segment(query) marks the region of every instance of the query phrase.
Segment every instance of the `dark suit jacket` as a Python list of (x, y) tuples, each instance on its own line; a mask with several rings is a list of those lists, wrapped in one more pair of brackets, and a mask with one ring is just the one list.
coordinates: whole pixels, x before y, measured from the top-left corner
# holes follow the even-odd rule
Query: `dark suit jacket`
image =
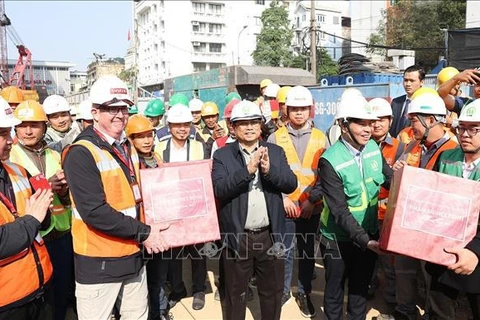
[[(215, 196), (218, 202), (220, 227), (222, 234), (222, 240), (232, 249), (236, 251), (238, 247), (238, 235), (244, 232), (248, 208), (248, 195), (249, 185), (255, 176), (249, 174), (244, 158), (239, 147), (238, 140), (219, 149), (214, 153), (213, 160), (212, 178)], [(260, 146), (268, 147), (268, 151), (270, 162), (270, 167), (268, 175), (261, 174), (259, 170), (270, 223), (270, 230), (273, 234), (273, 242), (281, 242), (285, 230), (285, 212), (283, 202), (282, 193), (289, 194), (297, 188), (297, 178), (288, 165), (285, 153), (279, 146), (266, 142), (260, 141)]]
[(403, 129), (409, 126), (410, 126), (410, 121), (406, 118), (402, 116), (402, 109), (406, 99), (406, 95), (402, 95), (393, 99), (391, 104), (393, 115), (393, 119), (391, 127), (389, 131), (392, 137), (397, 137), (398, 133)]

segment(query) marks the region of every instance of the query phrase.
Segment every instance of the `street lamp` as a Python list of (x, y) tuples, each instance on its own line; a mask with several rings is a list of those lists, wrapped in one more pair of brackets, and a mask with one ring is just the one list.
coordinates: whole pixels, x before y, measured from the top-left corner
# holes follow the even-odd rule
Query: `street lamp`
[(236, 64), (240, 65), (240, 46), (239, 42), (241, 33), (248, 27), (248, 25), (244, 25), (242, 29), (239, 33), (237, 39), (237, 59), (238, 63)]

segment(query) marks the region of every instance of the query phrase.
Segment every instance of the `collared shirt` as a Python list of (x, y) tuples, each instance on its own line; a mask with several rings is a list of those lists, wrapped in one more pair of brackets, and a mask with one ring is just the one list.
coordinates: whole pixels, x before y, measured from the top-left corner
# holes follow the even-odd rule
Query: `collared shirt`
[[(260, 177), (259, 176), (259, 170), (258, 167), (255, 173), (255, 178), (251, 181), (249, 185), (248, 202), (248, 208), (247, 217), (244, 229), (255, 229), (265, 227), (270, 224), (267, 209), (265, 198), (263, 193), (263, 189)], [(246, 150), (239, 144), (240, 149), (243, 156), (246, 164), (249, 163), (251, 158), (258, 148), (258, 141), (257, 145), (254, 150), (250, 153)]]
[(445, 135), (431, 146), (427, 149), (423, 144), (422, 147), (422, 154), (420, 164), (420, 168), (425, 168), (427, 164), (437, 151), (444, 143), (450, 139), (450, 137), (447, 132)]
[(463, 165), (462, 163), (463, 174), (463, 178), (468, 179), (473, 171), (474, 171), (480, 162), (480, 158), (477, 159), (468, 165), (467, 164), (464, 157)]
[(183, 147), (179, 147), (174, 144), (173, 140), (170, 140), (170, 157), (169, 162), (179, 162), (188, 161), (188, 149), (187, 151), (188, 145), (187, 140), (185, 143)]
[(393, 139), (389, 133), (387, 133), (387, 135), (384, 140), (379, 143), (379, 148), (382, 149), (383, 149), (384, 145), (386, 144), (392, 146), (393, 146)]
[(358, 166), (361, 174), (363, 176), (362, 156), (362, 151), (355, 148), (349, 143), (344, 139), (342, 137), (341, 140), (345, 145), (351, 154), (353, 155), (354, 159)]

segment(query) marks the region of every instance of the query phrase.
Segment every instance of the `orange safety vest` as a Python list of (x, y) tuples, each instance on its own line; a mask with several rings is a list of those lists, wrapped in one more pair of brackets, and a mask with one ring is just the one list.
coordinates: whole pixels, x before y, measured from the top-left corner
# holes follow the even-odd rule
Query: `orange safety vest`
[[(404, 152), (407, 156), (406, 161), (408, 165), (415, 167), (420, 167), (422, 152), (422, 148), (419, 141), (415, 140), (408, 144)], [(433, 156), (429, 160), (425, 167), (428, 170), (432, 170), (435, 164), (438, 157), (442, 151), (456, 148), (459, 145), (451, 139), (449, 139), (438, 148)]]
[[(53, 269), (48, 253), (47, 249), (43, 241), (34, 240), (32, 244), (24, 250), (10, 257), (0, 260), (0, 286), (1, 290), (0, 299), (0, 311), (5, 310), (10, 307), (19, 306), (29, 301), (34, 298), (43, 291), (44, 286), (49, 282), (52, 277)], [(11, 180), (15, 195), (16, 209), (19, 216), (24, 216), (26, 208), (26, 200), (30, 198), (31, 194), (31, 190), (25, 169), (7, 160), (3, 165)], [(4, 225), (16, 221), (13, 214), (0, 200), (0, 225)]]
[[(398, 134), (397, 139), (402, 142), (406, 144), (408, 144), (414, 140), (415, 140), (413, 129), (412, 127), (406, 127)], [(451, 139), (453, 139), (456, 143), (456, 138), (455, 133), (452, 132), (449, 128), (445, 127), (444, 128), (444, 129)]]
[[(101, 181), (104, 187), (105, 201), (114, 209), (121, 213), (134, 219), (137, 219), (136, 203), (130, 183), (119, 164), (109, 152), (98, 147), (91, 142), (86, 140), (79, 140), (71, 146), (79, 145), (83, 146), (89, 150), (93, 157), (100, 174)], [(79, 212), (80, 208), (78, 210), (70, 192), (72, 207), (72, 232), (74, 253), (90, 257), (103, 257), (118, 258), (132, 255), (139, 252), (139, 243), (135, 240), (128, 240), (108, 235), (96, 230), (83, 221)], [(133, 147), (131, 150), (131, 158), (138, 182), (139, 176), (139, 162), (138, 155)], [(143, 214), (140, 214), (140, 219), (143, 223)]]
[(302, 202), (307, 200), (309, 196), (309, 192), (314, 185), (316, 180), (317, 174), (318, 163), (321, 156), (325, 150), (326, 138), (323, 132), (317, 129), (313, 128), (310, 137), (304, 156), (303, 162), (301, 162), (286, 127), (280, 127), (275, 133), (276, 144), (283, 148), (286, 154), (287, 160), (290, 167), (297, 177), (298, 182), (296, 190), (287, 196), (293, 201), (298, 201)]

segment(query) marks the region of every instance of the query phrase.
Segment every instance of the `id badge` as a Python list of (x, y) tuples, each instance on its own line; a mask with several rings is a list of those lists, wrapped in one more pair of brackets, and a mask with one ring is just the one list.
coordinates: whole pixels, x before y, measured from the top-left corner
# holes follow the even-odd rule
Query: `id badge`
[(43, 245), (44, 241), (41, 235), (40, 234), (39, 232), (35, 238), (35, 240), (38, 244)]
[(139, 185), (137, 182), (133, 182), (132, 184), (131, 182), (131, 186), (134, 196), (134, 200), (135, 198), (136, 203), (138, 203), (142, 201), (142, 198)]

